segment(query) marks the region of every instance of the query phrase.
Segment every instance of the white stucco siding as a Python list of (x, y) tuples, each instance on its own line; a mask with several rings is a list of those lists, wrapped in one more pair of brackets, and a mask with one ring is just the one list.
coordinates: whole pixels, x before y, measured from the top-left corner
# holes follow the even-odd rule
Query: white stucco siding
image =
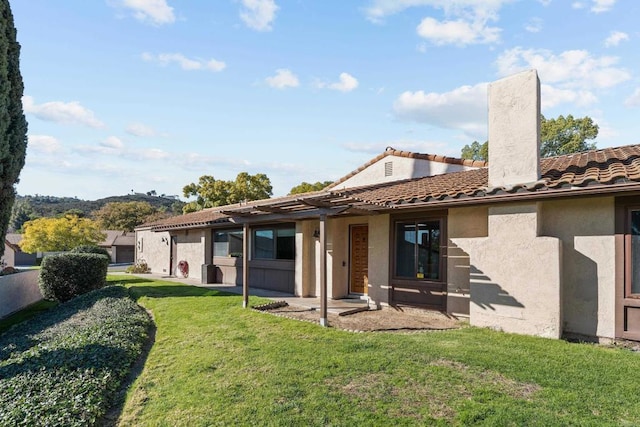
[[(387, 156), (374, 163), (337, 186), (337, 188), (347, 188), (395, 181), (406, 179), (429, 176), (472, 169), (474, 169), (466, 166), (426, 160), (396, 156)], [(391, 175), (386, 176), (385, 171), (386, 165), (391, 162)], [(388, 166), (386, 171), (389, 172)]]
[(368, 267), (369, 290), (368, 294), (372, 302), (378, 306), (388, 305), (390, 288), (389, 275), (391, 258), (390, 249), (391, 227), (390, 215), (386, 214), (381, 214), (369, 217), (369, 237), (368, 242), (369, 246)]
[(170, 250), (170, 236), (168, 232), (154, 232), (147, 228), (145, 229), (139, 229), (135, 231), (136, 239), (135, 257), (136, 262), (145, 261), (153, 273), (160, 273), (169, 274)]
[(565, 332), (593, 337), (614, 338), (615, 333), (615, 201), (613, 197), (606, 198), (594, 198), (547, 202), (543, 203), (543, 215), (542, 232), (546, 235), (558, 237), (563, 243), (563, 290), (562, 294), (563, 324)]
[(469, 255), (454, 243), (452, 239), (484, 237), (488, 236), (488, 207), (466, 207), (464, 208), (456, 208), (448, 210), (447, 226), (448, 243), (447, 258), (447, 312), (457, 317), (469, 317), (470, 289), (470, 264)]
[[(207, 233), (212, 234), (208, 228), (204, 230), (189, 230), (178, 232), (175, 234), (177, 241), (176, 260), (175, 265), (184, 260), (189, 264), (189, 277), (201, 279), (201, 273), (202, 265), (206, 263), (212, 263), (212, 259), (206, 260), (205, 256), (207, 252), (206, 244), (207, 240)], [(173, 270), (172, 274), (177, 273)]]
[(561, 281), (562, 247), (560, 239), (539, 235), (540, 217), (540, 203), (524, 203), (488, 207), (488, 237), (464, 238), (451, 238), (452, 243), (469, 255), (470, 267), (470, 324), (477, 326), (489, 327), (504, 331), (555, 338), (562, 336), (561, 315)]

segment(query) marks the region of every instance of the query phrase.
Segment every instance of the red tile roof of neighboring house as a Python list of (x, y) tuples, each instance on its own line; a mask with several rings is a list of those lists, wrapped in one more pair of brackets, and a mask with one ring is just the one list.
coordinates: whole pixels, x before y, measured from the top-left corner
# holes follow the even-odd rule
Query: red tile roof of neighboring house
[(397, 150), (391, 147), (387, 147), (385, 151), (353, 171), (324, 188), (328, 190), (334, 188), (362, 171), (372, 165), (388, 156), (392, 156), (417, 159), (432, 161), (442, 163), (459, 165), (476, 168), (486, 167), (487, 162), (474, 160), (456, 158), (439, 155), (415, 153), (401, 150)]

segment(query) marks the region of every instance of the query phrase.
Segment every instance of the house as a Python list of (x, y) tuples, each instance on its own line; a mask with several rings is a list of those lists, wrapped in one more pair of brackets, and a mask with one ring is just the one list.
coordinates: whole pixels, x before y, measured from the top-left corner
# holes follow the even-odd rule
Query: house
[(321, 298), (320, 323), (326, 325), (326, 300), (358, 295), (379, 307), (407, 305), (442, 311), (468, 320), (472, 325), (552, 338), (571, 336), (603, 340), (640, 338), (640, 144), (540, 159), (540, 83), (533, 69), (492, 83), (489, 87), (489, 164), (389, 149), (323, 191), (204, 210), (144, 225), (136, 230), (136, 259), (145, 259), (152, 271), (173, 274), (180, 260), (191, 266), (190, 277), (200, 277), (203, 283), (243, 284), (246, 298), (253, 286)]
[(36, 265), (37, 261), (36, 258), (36, 254), (29, 254), (22, 251), (19, 244), (22, 239), (22, 234), (8, 233), (5, 237), (5, 250), (2, 259), (7, 266), (29, 266)]
[(103, 230), (106, 236), (104, 240), (97, 245), (103, 248), (110, 254), (112, 263), (133, 263), (135, 256), (135, 233), (125, 231), (113, 230)]

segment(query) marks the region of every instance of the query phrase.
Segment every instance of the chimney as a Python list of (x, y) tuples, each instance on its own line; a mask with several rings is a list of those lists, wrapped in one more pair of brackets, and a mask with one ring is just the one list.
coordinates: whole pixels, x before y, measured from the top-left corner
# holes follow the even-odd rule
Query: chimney
[(488, 118), (489, 166), (488, 183), (490, 187), (503, 186), (507, 187), (516, 184), (521, 184), (534, 182), (540, 180), (540, 84), (536, 70), (529, 70), (505, 78), (489, 84), (488, 91), (488, 103), (489, 107)]

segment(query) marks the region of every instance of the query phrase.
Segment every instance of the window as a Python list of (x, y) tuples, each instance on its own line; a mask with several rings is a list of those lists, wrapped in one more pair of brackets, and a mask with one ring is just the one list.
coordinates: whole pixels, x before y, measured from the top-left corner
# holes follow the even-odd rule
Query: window
[(266, 228), (254, 229), (253, 237), (254, 259), (270, 259), (291, 260), (295, 259), (295, 228), (291, 227), (282, 227), (280, 228)]
[(630, 260), (630, 273), (629, 294), (636, 296), (640, 296), (640, 210), (630, 210)]
[(241, 257), (243, 252), (243, 233), (242, 229), (232, 229), (228, 230), (218, 230), (214, 231), (213, 242), (213, 255), (219, 257)]
[(438, 281), (442, 280), (441, 273), (441, 221), (436, 219), (420, 221), (413, 220), (395, 222), (395, 277), (401, 278)]

